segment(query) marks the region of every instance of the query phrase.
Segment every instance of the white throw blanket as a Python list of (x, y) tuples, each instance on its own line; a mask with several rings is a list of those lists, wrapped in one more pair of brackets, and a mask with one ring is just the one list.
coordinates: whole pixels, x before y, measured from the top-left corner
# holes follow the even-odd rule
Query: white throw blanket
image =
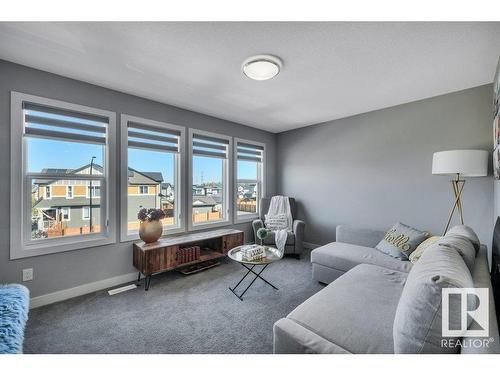
[(286, 215), (286, 227), (281, 229), (273, 230), (275, 234), (275, 242), (278, 250), (283, 251), (285, 247), (288, 233), (290, 231), (292, 231), (293, 219), (291, 213), (290, 205), (288, 197), (282, 196), (273, 196), (271, 199), (269, 208), (266, 217), (275, 217), (281, 215)]

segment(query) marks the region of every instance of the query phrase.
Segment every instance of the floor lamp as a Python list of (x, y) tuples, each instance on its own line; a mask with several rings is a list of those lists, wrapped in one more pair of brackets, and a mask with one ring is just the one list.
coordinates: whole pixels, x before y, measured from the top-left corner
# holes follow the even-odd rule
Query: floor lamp
[(463, 213), (463, 206), (461, 196), (465, 183), (464, 177), (478, 177), (487, 176), (488, 157), (489, 153), (483, 150), (453, 150), (449, 151), (444, 151), (433, 153), (432, 174), (439, 175), (451, 175), (455, 178), (451, 181), (454, 195), (454, 203), (449, 216), (443, 235), (447, 232), (454, 214), (456, 210), (460, 217), (461, 224), (464, 224)]

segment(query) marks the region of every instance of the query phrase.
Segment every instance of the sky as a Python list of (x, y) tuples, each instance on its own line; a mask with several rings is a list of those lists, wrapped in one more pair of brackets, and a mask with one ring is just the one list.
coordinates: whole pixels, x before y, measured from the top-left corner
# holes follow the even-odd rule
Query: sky
[[(96, 156), (95, 163), (103, 166), (103, 146), (98, 145), (37, 138), (28, 138), (28, 151), (27, 166), (29, 172), (39, 172), (44, 168), (54, 168), (75, 169), (90, 163), (92, 156)], [(129, 166), (134, 169), (147, 172), (161, 172), (165, 182), (173, 183), (174, 154), (170, 153), (133, 149), (129, 149)], [(220, 182), (222, 178), (222, 160), (214, 158), (195, 156), (193, 166), (193, 183), (198, 184), (202, 182), (202, 174), (204, 182)], [(239, 179), (256, 179), (256, 163), (244, 161), (238, 161)]]
[[(28, 148), (27, 163), (28, 172), (41, 172), (43, 168), (76, 169), (89, 164), (95, 155), (95, 163), (102, 166), (104, 157), (104, 146), (86, 143), (27, 137)], [(129, 148), (128, 155), (128, 166), (138, 171), (149, 172), (162, 172), (164, 182), (174, 183), (174, 154), (167, 152)], [(222, 160), (208, 157), (193, 156), (193, 184), (199, 184), (205, 182), (222, 182)], [(28, 110), (26, 114), (59, 120), (69, 120), (83, 124), (98, 126), (104, 126), (104, 124), (95, 120), (81, 119), (58, 114), (54, 114)], [(245, 179), (257, 179), (256, 162), (238, 161), (238, 178)], [(96, 135), (92, 132), (66, 128), (64, 132), (87, 135)], [(54, 130), (53, 125), (43, 125), (35, 123), (28, 123), (38, 129)]]

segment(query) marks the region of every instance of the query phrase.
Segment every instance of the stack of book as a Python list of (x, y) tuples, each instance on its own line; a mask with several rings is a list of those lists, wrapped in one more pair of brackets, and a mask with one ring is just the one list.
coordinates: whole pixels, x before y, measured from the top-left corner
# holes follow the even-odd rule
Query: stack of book
[(248, 246), (243, 246), (241, 250), (242, 258), (245, 260), (250, 261), (254, 261), (262, 259), (266, 257), (266, 254), (263, 246), (257, 245), (246, 245)]
[(188, 263), (199, 259), (200, 257), (200, 247), (198, 246), (192, 246), (190, 247), (181, 248), (179, 249), (178, 258), (178, 262), (179, 264)]

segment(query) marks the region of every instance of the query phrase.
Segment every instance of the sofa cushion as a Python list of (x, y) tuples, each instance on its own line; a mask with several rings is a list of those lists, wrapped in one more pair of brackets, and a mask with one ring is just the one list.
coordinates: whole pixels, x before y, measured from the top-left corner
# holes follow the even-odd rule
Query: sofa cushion
[(387, 231), (383, 239), (377, 244), (375, 248), (386, 254), (398, 259), (407, 260), (412, 252), (430, 235), (426, 232), (423, 232), (401, 223), (396, 223), (392, 228)]
[(437, 236), (431, 236), (425, 240), (419, 245), (417, 247), (410, 255), (409, 257), (409, 261), (414, 264), (415, 263), (419, 260), (422, 255), (424, 251), (437, 241), (441, 239), (443, 237)]
[(474, 247), (476, 252), (476, 255), (479, 250), (480, 246), (480, 242), (478, 237), (476, 233), (469, 227), (465, 225), (457, 225), (452, 228), (446, 233), (446, 236), (451, 236), (451, 235), (464, 237), (470, 241)]
[(319, 292), (308, 299), (289, 314), (288, 318), (317, 335), (352, 353), (394, 353), (392, 328), (398, 302), (408, 274), (372, 265), (364, 264), (356, 267)]
[(286, 229), (287, 229), (288, 225), (288, 218), (286, 214), (270, 215), (266, 214), (264, 223), (265, 227), (271, 231)]
[[(275, 245), (275, 232), (271, 231), (269, 231), (268, 235), (264, 240), (264, 244), (269, 245)], [(287, 245), (294, 245), (295, 243), (295, 236), (293, 232), (287, 232), (286, 246)]]
[[(447, 347), (441, 345), (442, 335), (442, 289), (447, 288), (473, 288), (472, 277), (461, 255), (453, 248), (441, 246), (437, 243), (426, 250), (418, 262), (412, 267), (400, 299), (394, 321), (394, 345), (395, 353), (456, 353), (459, 347)], [(461, 316), (460, 303), (449, 303), (449, 314), (450, 326), (459, 327)], [(469, 312), (475, 309), (475, 299), (471, 298), (468, 302)]]
[(453, 249), (458, 252), (464, 261), (471, 274), (473, 272), (476, 255), (476, 251), (472, 243), (465, 237), (458, 235), (448, 233), (442, 238), (437, 242), (437, 246)]
[(333, 242), (315, 249), (311, 253), (311, 262), (345, 272), (360, 264), (372, 264), (403, 272), (409, 272), (412, 266), (410, 262), (397, 259), (382, 253), (373, 248), (338, 242)]

